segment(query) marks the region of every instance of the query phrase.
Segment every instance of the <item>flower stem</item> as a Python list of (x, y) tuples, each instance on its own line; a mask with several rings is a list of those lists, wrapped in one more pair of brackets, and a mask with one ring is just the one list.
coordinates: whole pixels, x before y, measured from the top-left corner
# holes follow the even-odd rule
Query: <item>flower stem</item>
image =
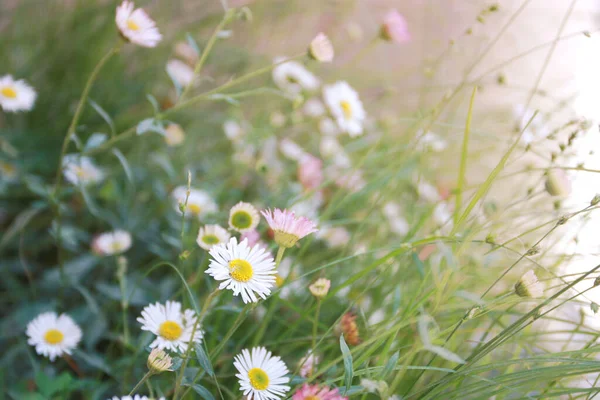
[(200, 73), (204, 64), (216, 41), (218, 34), (223, 28), (232, 18), (235, 10), (231, 9), (224, 14), (223, 18), (219, 24), (215, 29), (202, 53), (201, 57), (196, 65), (194, 69), (193, 78), (191, 82), (185, 87), (178, 101), (182, 101), (186, 95), (192, 87), (196, 78)]
[(278, 267), (281, 262), (286, 248), (282, 246), (280, 246), (277, 253), (275, 263), (276, 267)]
[(136, 385), (131, 391), (130, 390), (129, 396), (133, 395), (137, 390), (139, 388), (153, 375), (152, 371), (148, 371)]
[(317, 331), (320, 313), (321, 303), (321, 299), (317, 299), (317, 303), (314, 320), (313, 320), (312, 341), (312, 354), (315, 354)]

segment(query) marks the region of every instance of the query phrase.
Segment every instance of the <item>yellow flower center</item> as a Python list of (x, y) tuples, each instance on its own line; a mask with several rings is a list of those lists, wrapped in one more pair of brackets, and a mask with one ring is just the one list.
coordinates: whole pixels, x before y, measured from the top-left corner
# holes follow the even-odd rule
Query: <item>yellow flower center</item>
[(245, 229), (251, 226), (252, 222), (252, 216), (248, 213), (244, 211), (237, 211), (236, 213), (232, 215), (231, 220), (232, 226), (238, 229)]
[(51, 329), (46, 332), (44, 336), (44, 340), (49, 344), (51, 345), (55, 345), (60, 343), (63, 341), (64, 337), (63, 333), (60, 331), (55, 329)]
[(212, 245), (217, 244), (220, 242), (219, 238), (215, 235), (209, 235), (211, 234), (203, 236), (202, 241), (207, 244)]
[(13, 99), (17, 97), (17, 92), (11, 87), (4, 87), (0, 92), (3, 96), (9, 98), (13, 98)]
[(352, 108), (349, 102), (347, 101), (341, 101), (340, 105), (346, 119), (350, 119), (352, 116)]
[(239, 282), (248, 282), (252, 277), (254, 273), (251, 264), (244, 260), (240, 259), (234, 259), (229, 262), (230, 272), (230, 276), (234, 279)]
[(280, 275), (279, 274), (275, 275), (275, 283), (277, 287), (281, 287), (284, 283), (285, 279)]
[(113, 242), (112, 242), (110, 246), (113, 252), (118, 252), (122, 250), (122, 247), (120, 242), (115, 242), (117, 241)]
[(128, 19), (127, 22), (127, 26), (130, 30), (134, 31), (138, 31), (140, 28), (140, 27), (136, 22), (131, 19)]
[(199, 205), (195, 204), (188, 204), (188, 210), (195, 215), (199, 215), (201, 211), (201, 207)]
[(268, 388), (269, 384), (269, 378), (266, 372), (259, 368), (252, 368), (248, 373), (248, 378), (249, 376), (251, 386), (257, 390), (264, 390)]
[(183, 329), (177, 322), (172, 321), (168, 320), (161, 324), (159, 328), (159, 335), (164, 338), (171, 341), (178, 339), (182, 335)]
[(318, 396), (313, 395), (309, 395), (309, 396), (304, 397), (304, 400), (320, 400), (322, 399)]

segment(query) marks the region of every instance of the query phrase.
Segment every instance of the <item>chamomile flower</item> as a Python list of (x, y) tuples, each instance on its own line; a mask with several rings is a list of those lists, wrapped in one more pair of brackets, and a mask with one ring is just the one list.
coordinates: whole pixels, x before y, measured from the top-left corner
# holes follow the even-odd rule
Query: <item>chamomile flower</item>
[(224, 228), (220, 226), (215, 224), (216, 225), (206, 225), (200, 228), (198, 234), (196, 241), (199, 246), (207, 251), (211, 250), (215, 246), (227, 242), (231, 236), (228, 231)]
[(0, 78), (0, 105), (4, 111), (11, 112), (24, 111), (28, 111), (33, 108), (37, 95), (34, 89), (23, 80), (17, 80), (15, 81), (11, 75), (6, 75)]
[(264, 299), (270, 294), (271, 288), (275, 283), (276, 270), (273, 258), (265, 249), (258, 245), (250, 247), (246, 239), (239, 244), (234, 236), (227, 244), (221, 244), (213, 247), (209, 253), (211, 257), (209, 267), (205, 272), (218, 281), (222, 281), (218, 289), (231, 289), (235, 296), (241, 295), (244, 303), (255, 302), (259, 301), (257, 295)]
[(290, 372), (287, 367), (280, 357), (274, 355), (263, 347), (255, 347), (250, 350), (245, 349), (235, 357), (234, 365), (239, 373), (235, 375), (239, 379), (240, 389), (249, 400), (275, 400), (284, 398), (290, 387), (284, 384), (289, 383), (289, 378), (284, 376)]
[(129, 232), (122, 230), (116, 230), (116, 231), (104, 233), (95, 238), (92, 244), (94, 251), (101, 255), (107, 256), (120, 254), (128, 250), (132, 244), (132, 238)]
[(323, 91), (323, 95), (325, 102), (336, 121), (338, 126), (342, 131), (347, 132), (351, 137), (360, 136), (363, 132), (363, 124), (366, 117), (366, 113), (360, 100), (357, 92), (345, 81), (339, 81), (334, 84), (324, 86)]
[(80, 341), (82, 336), (81, 330), (71, 317), (65, 314), (58, 315), (53, 312), (47, 312), (39, 315), (27, 324), (26, 333), (28, 337), (28, 344), (34, 346), (38, 354), (48, 357), (50, 361), (54, 361), (56, 357), (65, 354), (70, 354)]
[(262, 211), (262, 213), (270, 227), (274, 232), (274, 238), (277, 244), (284, 247), (289, 248), (293, 246), (301, 239), (311, 233), (318, 231), (314, 222), (307, 218), (303, 217), (297, 217), (293, 211), (274, 209), (273, 211), (269, 210)]
[(252, 204), (244, 202), (240, 202), (231, 208), (229, 216), (229, 227), (234, 230), (242, 233), (253, 230), (257, 227), (260, 220), (260, 216), (257, 210)]
[(285, 59), (284, 57), (279, 57), (274, 60), (276, 63), (281, 63), (274, 68), (272, 74), (274, 82), (279, 88), (288, 93), (293, 95), (297, 95), (304, 91), (314, 91), (318, 89), (320, 85), (319, 79), (309, 71), (301, 64), (295, 61), (290, 61), (282, 63)]
[(154, 21), (148, 16), (144, 10), (138, 8), (134, 10), (134, 5), (133, 1), (124, 0), (121, 5), (116, 7), (116, 16), (115, 20), (118, 28), (123, 38), (133, 43), (143, 47), (156, 47), (162, 38)]
[(68, 181), (74, 185), (86, 185), (101, 182), (104, 178), (104, 172), (94, 164), (91, 158), (74, 154), (67, 154), (63, 160), (63, 174)]
[(179, 186), (172, 191), (172, 196), (175, 201), (175, 207), (177, 211), (181, 213), (180, 204), (185, 204), (187, 198), (186, 217), (194, 217), (199, 219), (204, 216), (218, 211), (217, 205), (212, 198), (207, 192), (201, 190), (190, 188), (189, 198), (187, 195), (187, 186)]
[(192, 333), (197, 318), (193, 310), (187, 309), (182, 312), (181, 307), (181, 303), (173, 301), (167, 301), (165, 305), (159, 303), (151, 304), (145, 307), (137, 321), (142, 324), (142, 330), (149, 331), (156, 335), (156, 339), (150, 344), (150, 348), (154, 348), (165, 349), (176, 352), (185, 352), (190, 342), (199, 343), (203, 336), (203, 331), (197, 325), (192, 339)]

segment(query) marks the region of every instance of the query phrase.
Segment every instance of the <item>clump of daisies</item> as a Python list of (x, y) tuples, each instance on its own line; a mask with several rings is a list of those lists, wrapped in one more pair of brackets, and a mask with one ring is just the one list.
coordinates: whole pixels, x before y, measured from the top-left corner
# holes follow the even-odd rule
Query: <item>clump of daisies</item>
[(155, 340), (149, 345), (152, 348), (164, 349), (176, 352), (184, 352), (191, 343), (199, 343), (204, 336), (194, 311), (190, 309), (183, 311), (181, 303), (174, 301), (167, 301), (166, 304), (157, 303), (146, 306), (137, 320), (142, 326), (142, 330), (151, 332), (156, 336)]
[(82, 337), (82, 331), (72, 318), (65, 314), (58, 315), (54, 312), (47, 312), (39, 315), (28, 324), (26, 329), (26, 333), (28, 337), (28, 344), (35, 347), (37, 353), (49, 358), (51, 362), (67, 353), (69, 356), (77, 346)]
[(233, 237), (227, 243), (214, 246), (209, 252), (211, 258), (209, 267), (205, 272), (220, 282), (219, 289), (228, 289), (233, 291), (234, 296), (241, 295), (243, 303), (257, 302), (259, 297), (265, 299), (271, 293), (271, 289), (275, 283), (276, 270), (274, 260), (269, 252), (259, 245), (249, 247), (247, 238), (238, 243), (237, 238)]
[(162, 37), (154, 21), (148, 16), (144, 10), (135, 8), (133, 1), (126, 0), (120, 5), (116, 7), (116, 16), (115, 20), (120, 33), (124, 39), (128, 41), (143, 47), (155, 47), (161, 41)]
[(33, 108), (37, 95), (36, 91), (26, 82), (23, 80), (16, 80), (10, 75), (6, 75), (1, 77), (0, 78), (0, 106), (3, 110), (8, 112), (29, 111)]
[(290, 372), (287, 367), (280, 357), (271, 355), (273, 354), (264, 347), (255, 347), (250, 350), (245, 349), (235, 357), (234, 365), (238, 372), (235, 376), (239, 379), (240, 389), (248, 399), (264, 400), (284, 398), (286, 393), (290, 390), (290, 386), (286, 385), (289, 381), (289, 378), (285, 376)]

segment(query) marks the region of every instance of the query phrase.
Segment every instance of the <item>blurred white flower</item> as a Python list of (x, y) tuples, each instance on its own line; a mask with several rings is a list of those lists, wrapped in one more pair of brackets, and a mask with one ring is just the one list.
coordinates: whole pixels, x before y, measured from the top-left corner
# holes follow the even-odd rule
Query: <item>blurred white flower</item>
[(15, 81), (11, 75), (6, 75), (0, 78), (0, 105), (4, 111), (11, 112), (24, 111), (28, 111), (33, 108), (37, 95), (34, 89), (23, 80), (19, 80)]
[(305, 102), (303, 107), (303, 111), (307, 116), (312, 117), (319, 117), (325, 114), (326, 110), (324, 105), (322, 101), (317, 98), (311, 98)]
[(104, 178), (104, 174), (102, 170), (95, 166), (91, 158), (85, 156), (81, 156), (77, 154), (68, 154), (63, 159), (63, 172), (66, 179), (71, 183), (75, 185), (85, 185), (102, 181)]
[(320, 133), (326, 136), (335, 136), (339, 134), (340, 134), (340, 129), (339, 129), (337, 124), (330, 118), (324, 118), (319, 121), (319, 129)]
[(112, 232), (107, 232), (99, 235), (92, 241), (92, 248), (97, 254), (105, 256), (120, 254), (128, 250), (132, 244), (132, 238), (129, 232), (122, 230), (116, 230)]
[(230, 141), (235, 142), (239, 141), (246, 133), (245, 129), (235, 120), (227, 120), (223, 125), (223, 129), (226, 136)]
[(319, 33), (311, 42), (309, 46), (309, 53), (310, 57), (320, 62), (331, 62), (334, 57), (334, 49), (332, 44), (328, 37), (323, 33)]
[(47, 312), (39, 315), (27, 325), (26, 333), (28, 337), (28, 344), (35, 347), (37, 354), (47, 357), (52, 361), (64, 354), (71, 354), (72, 350), (76, 348), (82, 337), (82, 332), (78, 325), (74, 322), (72, 318), (65, 314), (58, 315), (53, 312)]
[(360, 100), (357, 92), (345, 81), (339, 81), (334, 84), (324, 86), (323, 91), (323, 97), (331, 113), (335, 119), (339, 127), (342, 131), (347, 132), (351, 137), (360, 136), (363, 132), (363, 125), (366, 118), (366, 113)]
[(260, 221), (260, 216), (256, 208), (252, 204), (244, 202), (239, 202), (231, 208), (229, 215), (229, 227), (234, 230), (243, 233), (254, 230), (258, 225)]
[(195, 65), (200, 57), (197, 52), (188, 42), (182, 41), (175, 44), (174, 51), (176, 56), (184, 60), (189, 65)]
[(218, 207), (210, 195), (206, 191), (191, 188), (188, 198), (186, 186), (179, 186), (173, 190), (171, 195), (175, 203), (175, 209), (181, 214), (180, 205), (186, 204), (186, 196), (187, 198), (187, 204), (185, 216), (188, 218), (193, 217), (200, 219), (206, 215), (218, 211)]
[(274, 128), (279, 128), (285, 125), (286, 121), (286, 116), (282, 113), (278, 111), (276, 111), (271, 113), (269, 121), (270, 121), (271, 126), (276, 127)]
[(185, 133), (180, 125), (176, 124), (169, 124), (165, 129), (165, 141), (167, 145), (172, 147), (177, 146), (183, 143), (185, 139)]
[[(295, 61), (288, 61), (274, 67), (272, 74), (274, 82), (279, 88), (288, 93), (294, 95), (300, 94), (303, 91), (314, 91), (318, 89), (320, 85), (319, 79), (309, 71), (301, 64)], [(276, 63), (280, 63), (286, 59), (283, 57), (277, 57), (274, 61)]]
[(440, 152), (446, 149), (448, 144), (446, 140), (434, 133), (429, 131), (424, 134), (420, 129), (416, 136), (418, 140), (418, 149), (422, 151), (430, 150), (436, 152)]
[(13, 181), (16, 179), (18, 170), (16, 166), (12, 163), (7, 162), (0, 160), (0, 176), (1, 180), (9, 182)]
[(329, 247), (335, 248), (339, 247), (343, 247), (347, 245), (350, 240), (350, 234), (346, 228), (340, 227), (336, 227), (322, 226), (317, 234), (317, 237), (325, 241)]
[(400, 205), (394, 202), (389, 202), (384, 205), (382, 210), (387, 219), (390, 226), (390, 230), (398, 235), (403, 236), (407, 234), (410, 228), (408, 223), (404, 217), (403, 217)]
[(127, 40), (143, 47), (156, 47), (162, 38), (154, 21), (146, 14), (144, 10), (138, 8), (134, 10), (134, 2), (126, 0), (116, 9), (116, 24), (122, 36)]
[(522, 297), (535, 298), (539, 298), (543, 296), (544, 291), (544, 287), (539, 281), (536, 275), (533, 270), (530, 270), (525, 273), (515, 285), (515, 291), (518, 296)]
[(305, 356), (301, 358), (299, 362), (300, 372), (300, 376), (304, 378), (308, 378), (313, 374), (316, 369), (316, 367), (319, 363), (320, 359), (319, 357), (313, 354), (310, 349)]
[(300, 146), (290, 139), (285, 138), (280, 141), (279, 148), (283, 155), (287, 158), (298, 162), (308, 155)]
[(434, 203), (441, 201), (441, 197), (437, 188), (423, 179), (420, 179), (417, 184), (417, 191), (420, 198), (424, 200), (429, 202)]
[(198, 233), (196, 243), (202, 248), (208, 251), (212, 249), (216, 245), (224, 243), (228, 241), (231, 236), (227, 230), (219, 225), (206, 225), (200, 228)]
[(172, 79), (175, 80), (178, 85), (184, 88), (192, 84), (194, 80), (194, 70), (187, 64), (177, 59), (172, 59), (167, 62), (166, 69), (167, 72)]

